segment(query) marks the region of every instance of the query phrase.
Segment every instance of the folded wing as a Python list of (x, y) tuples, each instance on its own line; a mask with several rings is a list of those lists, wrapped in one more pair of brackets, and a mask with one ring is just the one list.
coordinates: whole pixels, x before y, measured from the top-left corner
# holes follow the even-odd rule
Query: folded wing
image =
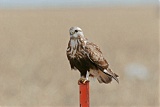
[[(109, 67), (109, 65), (105, 58), (104, 58), (100, 49), (98, 46), (91, 42), (87, 42), (86, 47), (85, 45), (85, 50), (89, 59), (104, 73), (111, 78), (114, 78), (119, 84), (118, 77), (117, 79), (118, 75), (114, 73), (113, 73)], [(104, 76), (103, 77), (105, 76), (101, 73), (99, 74)]]

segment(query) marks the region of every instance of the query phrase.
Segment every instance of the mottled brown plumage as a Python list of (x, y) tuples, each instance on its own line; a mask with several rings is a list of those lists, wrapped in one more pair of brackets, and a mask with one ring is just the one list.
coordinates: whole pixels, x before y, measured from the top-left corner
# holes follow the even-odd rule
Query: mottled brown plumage
[(99, 47), (95, 44), (91, 42), (88, 41), (84, 36), (82, 30), (78, 27), (73, 27), (71, 28), (70, 29), (70, 42), (69, 40), (67, 51), (66, 50), (68, 60), (69, 60), (71, 68), (75, 70), (77, 69), (79, 70), (81, 75), (81, 80), (80, 78), (79, 82), (84, 83), (88, 80), (87, 73), (88, 72), (89, 72), (89, 76), (94, 77), (95, 77), (98, 79), (99, 83), (110, 83), (112, 80), (113, 77), (117, 82), (119, 82), (117, 76), (118, 78), (118, 75), (112, 72), (113, 71), (109, 68), (109, 64), (108, 63), (103, 56), (101, 51)]

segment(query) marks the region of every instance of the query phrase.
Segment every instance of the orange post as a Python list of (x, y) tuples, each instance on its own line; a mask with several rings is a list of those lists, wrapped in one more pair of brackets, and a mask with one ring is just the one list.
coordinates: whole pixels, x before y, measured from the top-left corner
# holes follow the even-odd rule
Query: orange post
[(81, 84), (79, 85), (80, 97), (80, 107), (89, 107), (89, 82), (84, 83), (86, 84)]

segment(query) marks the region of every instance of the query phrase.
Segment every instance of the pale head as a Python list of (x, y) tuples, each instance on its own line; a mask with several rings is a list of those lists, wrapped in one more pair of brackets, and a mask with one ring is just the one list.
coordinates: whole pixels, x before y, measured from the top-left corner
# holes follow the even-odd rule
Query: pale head
[(71, 27), (69, 31), (70, 35), (70, 38), (76, 39), (81, 36), (82, 37), (84, 37), (83, 33), (81, 28), (77, 27)]

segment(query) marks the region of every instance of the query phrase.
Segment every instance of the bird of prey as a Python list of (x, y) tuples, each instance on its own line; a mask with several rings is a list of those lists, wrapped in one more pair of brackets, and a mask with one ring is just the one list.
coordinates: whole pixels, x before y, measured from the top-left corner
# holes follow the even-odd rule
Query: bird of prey
[(71, 68), (72, 69), (76, 70), (78, 69), (80, 73), (81, 78), (78, 80), (78, 84), (84, 84), (89, 81), (88, 79), (89, 75), (91, 77), (96, 77), (99, 82), (100, 83), (104, 83), (106, 84), (111, 82), (113, 77), (119, 84), (118, 76), (117, 74), (112, 72), (112, 71), (109, 67), (109, 65), (105, 58), (104, 58), (100, 49), (97, 45), (91, 42), (89, 42), (87, 38), (85, 38), (81, 28), (77, 27), (71, 27), (69, 31), (70, 35), (70, 39), (68, 45), (68, 47), (66, 51), (67, 57), (69, 61)]

